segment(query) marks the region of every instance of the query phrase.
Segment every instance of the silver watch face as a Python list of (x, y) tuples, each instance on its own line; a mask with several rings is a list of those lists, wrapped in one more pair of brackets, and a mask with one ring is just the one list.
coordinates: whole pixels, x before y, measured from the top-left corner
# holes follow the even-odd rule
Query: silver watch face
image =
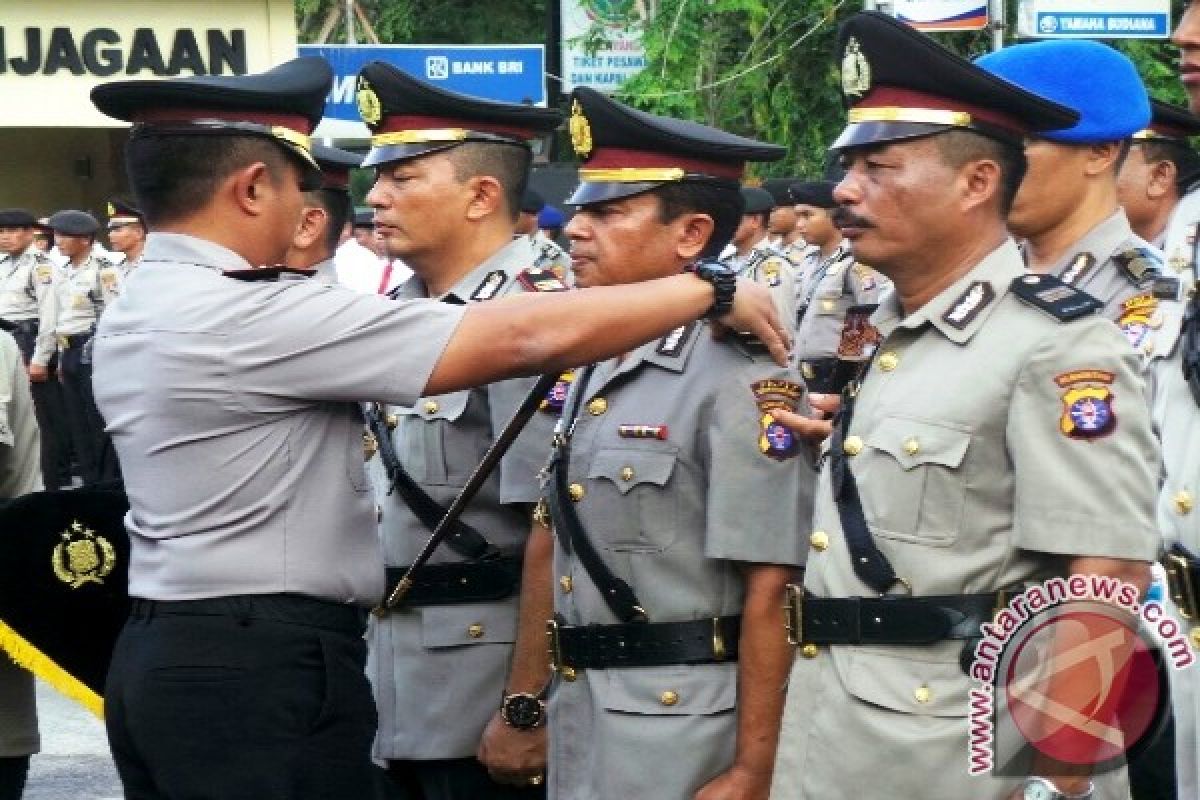
[(1055, 800), (1059, 793), (1053, 788), (1046, 781), (1037, 779), (1032, 779), (1025, 784), (1023, 795), (1024, 800)]

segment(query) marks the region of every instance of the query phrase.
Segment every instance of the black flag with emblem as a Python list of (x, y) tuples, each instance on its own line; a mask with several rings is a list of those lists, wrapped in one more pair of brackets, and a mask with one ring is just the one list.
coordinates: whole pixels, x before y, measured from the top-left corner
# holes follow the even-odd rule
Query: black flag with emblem
[(0, 505), (0, 647), (16, 662), (98, 715), (103, 715), (103, 689), (113, 647), (129, 613), (128, 572), (129, 541), (122, 521), (129, 504), (121, 488), (92, 488), (31, 493)]

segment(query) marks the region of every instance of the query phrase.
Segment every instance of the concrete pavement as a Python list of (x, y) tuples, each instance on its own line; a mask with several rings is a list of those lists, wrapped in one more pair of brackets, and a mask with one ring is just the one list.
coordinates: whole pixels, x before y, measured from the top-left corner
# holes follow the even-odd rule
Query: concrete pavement
[(83, 707), (65, 698), (40, 681), (36, 689), (43, 751), (33, 757), (29, 776), (23, 800), (121, 800), (123, 794), (108, 750), (103, 723)]

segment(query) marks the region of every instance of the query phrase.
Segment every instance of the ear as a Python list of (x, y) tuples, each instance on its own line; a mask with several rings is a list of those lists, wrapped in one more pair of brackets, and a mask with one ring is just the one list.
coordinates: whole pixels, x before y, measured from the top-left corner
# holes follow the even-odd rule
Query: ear
[(982, 159), (965, 163), (960, 170), (961, 196), (961, 207), (964, 212), (968, 212), (995, 201), (1003, 190), (1003, 175), (1000, 167), (994, 160)]
[(1169, 160), (1161, 160), (1154, 164), (1151, 170), (1150, 179), (1146, 191), (1149, 198), (1158, 200), (1164, 198), (1175, 189), (1178, 172), (1175, 164)]
[(696, 213), (688, 213), (675, 220), (672, 227), (677, 231), (676, 250), (678, 256), (686, 262), (692, 262), (703, 252), (715, 228), (715, 223), (712, 217), (706, 214)]
[(467, 183), (468, 189), (471, 194), (467, 210), (467, 218), (472, 221), (478, 221), (502, 211), (505, 204), (504, 197), (505, 193), (504, 188), (494, 177), (484, 175), (471, 178)]
[(256, 162), (234, 172), (226, 181), (226, 188), (233, 202), (243, 214), (257, 217), (264, 213), (268, 203), (274, 200), (274, 193), (269, 169), (264, 162)]
[(292, 244), (293, 249), (305, 250), (311, 247), (323, 235), (327, 221), (327, 214), (324, 208), (317, 206), (313, 207), (304, 207)]
[(1088, 145), (1084, 168), (1085, 175), (1092, 176), (1098, 175), (1110, 169), (1115, 170), (1116, 164), (1122, 152), (1123, 143), (1118, 141)]

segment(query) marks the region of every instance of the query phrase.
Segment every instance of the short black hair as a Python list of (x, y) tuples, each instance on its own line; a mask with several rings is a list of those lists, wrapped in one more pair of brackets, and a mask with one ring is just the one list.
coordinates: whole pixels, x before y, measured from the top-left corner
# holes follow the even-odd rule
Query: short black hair
[(504, 198), (511, 223), (516, 223), (527, 186), (532, 154), (529, 148), (512, 144), (481, 142), (467, 142), (446, 151), (454, 167), (456, 177), (461, 183), (475, 177), (488, 176), (496, 179), (504, 189)]
[(352, 202), (347, 192), (343, 190), (328, 188), (322, 188), (305, 192), (305, 204), (310, 207), (319, 207), (324, 210), (327, 218), (327, 224), (324, 237), (324, 244), (327, 251), (330, 255), (335, 251), (339, 243), (342, 232), (351, 217), (352, 211)]
[(135, 132), (126, 143), (125, 152), (128, 175), (131, 187), (148, 228), (182, 219), (201, 209), (209, 202), (221, 181), (234, 172), (257, 162), (265, 162), (273, 182), (279, 182), (294, 162), (279, 146), (264, 138), (254, 136), (211, 134), (200, 135)]
[(1143, 148), (1143, 156), (1148, 163), (1171, 162), (1176, 167), (1176, 190), (1182, 196), (1186, 191), (1200, 176), (1200, 155), (1185, 142), (1175, 140), (1147, 139), (1136, 142)]
[(956, 169), (972, 161), (991, 160), (999, 165), (1001, 173), (1000, 212), (1006, 217), (1011, 210), (1013, 202), (1027, 169), (1027, 163), (1023, 148), (970, 130), (954, 129), (935, 136), (945, 163)]
[(710, 216), (714, 222), (714, 228), (700, 256), (716, 258), (732, 239), (743, 216), (744, 201), (736, 184), (721, 184), (704, 181), (681, 181), (663, 184), (651, 191), (660, 199), (659, 218), (664, 223), (669, 223), (686, 213), (701, 213)]

